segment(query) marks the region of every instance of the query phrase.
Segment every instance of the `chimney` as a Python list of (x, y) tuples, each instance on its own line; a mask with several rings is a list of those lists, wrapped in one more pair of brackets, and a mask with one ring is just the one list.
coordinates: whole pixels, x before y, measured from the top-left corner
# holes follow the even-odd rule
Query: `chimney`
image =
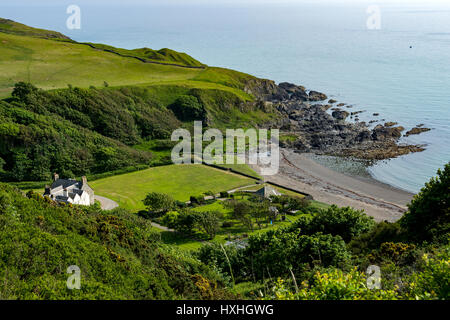
[(66, 188), (64, 188), (63, 191), (63, 195), (64, 197), (68, 197), (68, 192)]
[(82, 185), (87, 185), (87, 177), (86, 176), (82, 176)]
[(56, 173), (54, 173), (53, 176), (53, 181), (57, 181), (59, 179), (59, 175)]

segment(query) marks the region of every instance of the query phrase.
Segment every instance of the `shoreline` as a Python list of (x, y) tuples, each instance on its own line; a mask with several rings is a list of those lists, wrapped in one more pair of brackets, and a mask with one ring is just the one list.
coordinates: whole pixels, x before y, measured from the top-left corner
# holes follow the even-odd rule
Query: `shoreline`
[[(407, 192), (405, 193), (415, 194), (413, 191), (393, 185), (376, 178), (372, 174), (369, 169), (372, 165), (360, 165), (365, 167), (364, 168), (367, 177), (357, 173), (351, 173), (345, 170), (337, 170), (334, 166), (323, 163), (319, 161), (314, 158), (315, 154), (302, 154), (304, 155), (316, 163), (335, 172), (340, 173), (352, 178), (368, 183), (376, 184), (382, 187), (396, 191), (397, 190)], [(347, 162), (351, 163), (357, 160), (342, 158), (342, 162)], [(326, 157), (338, 157), (336, 156), (323, 156)]]
[[(295, 153), (293, 150), (280, 148), (280, 167), (279, 171), (276, 175), (270, 176), (263, 176), (264, 181), (269, 181), (297, 189), (303, 191), (312, 195), (315, 200), (330, 204), (335, 204), (341, 207), (350, 206), (359, 210), (364, 210), (366, 214), (373, 217), (377, 221), (385, 221), (394, 222), (398, 220), (407, 209), (406, 205), (410, 202), (414, 195), (413, 193), (391, 186), (373, 178), (355, 177), (344, 174), (333, 170), (309, 158), (304, 154)], [(252, 168), (261, 174), (260, 167), (256, 165)]]

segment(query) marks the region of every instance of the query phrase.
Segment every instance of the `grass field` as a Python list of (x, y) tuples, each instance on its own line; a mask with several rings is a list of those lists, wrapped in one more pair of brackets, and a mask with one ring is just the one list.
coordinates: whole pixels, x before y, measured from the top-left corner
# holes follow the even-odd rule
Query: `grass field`
[(107, 197), (119, 203), (120, 206), (135, 211), (141, 210), (145, 208), (142, 201), (149, 192), (158, 192), (172, 195), (176, 200), (183, 201), (188, 201), (191, 195), (200, 195), (205, 192), (210, 191), (217, 193), (239, 187), (254, 184), (254, 180), (242, 177), (238, 175), (224, 172), (220, 170), (200, 165), (169, 165), (106, 178), (94, 181), (90, 183), (96, 194)]
[(69, 84), (80, 87), (103, 86), (105, 81), (111, 86), (138, 85), (174, 85), (185, 86), (189, 88), (216, 89), (232, 92), (242, 99), (252, 99), (249, 95), (242, 91), (243, 81), (251, 76), (231, 70), (216, 68), (195, 69), (141, 62), (133, 58), (123, 57), (112, 53), (94, 49), (88, 46), (74, 42), (37, 38), (0, 32), (0, 71), (0, 98), (9, 96), (15, 83), (22, 81), (30, 82), (40, 88), (47, 90), (59, 88), (65, 88)]

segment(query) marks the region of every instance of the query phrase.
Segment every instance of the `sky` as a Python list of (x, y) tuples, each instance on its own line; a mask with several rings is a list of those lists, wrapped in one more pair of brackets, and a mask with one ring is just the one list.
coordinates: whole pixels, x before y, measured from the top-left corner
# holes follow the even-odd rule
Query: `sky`
[(108, 5), (115, 4), (120, 4), (125, 6), (134, 5), (181, 5), (207, 4), (209, 5), (220, 4), (237, 5), (280, 4), (303, 4), (301, 3), (344, 4), (366, 3), (371, 4), (449, 4), (450, 0), (129, 0), (125, 1), (121, 0), (16, 0), (12, 1), (6, 1), (9, 3), (1, 3), (0, 6), (9, 5), (41, 5), (62, 4), (66, 3), (79, 5), (88, 4)]

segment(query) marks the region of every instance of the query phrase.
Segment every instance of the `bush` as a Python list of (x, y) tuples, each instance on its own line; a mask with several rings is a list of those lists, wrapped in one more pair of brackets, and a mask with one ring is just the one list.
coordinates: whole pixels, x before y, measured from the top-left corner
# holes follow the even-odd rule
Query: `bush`
[[(188, 299), (195, 300), (210, 297), (234, 298), (223, 287), (224, 279), (220, 274), (188, 254), (159, 243), (160, 233), (156, 233), (149, 221), (120, 208), (106, 212), (100, 210), (99, 206), (60, 206), (30, 192), (30, 198), (24, 197), (20, 191), (8, 185), (0, 183), (0, 278), (6, 285), (0, 286), (0, 299), (17, 299), (21, 300), (36, 299), (51, 300), (80, 299), (84, 300), (97, 299), (145, 300), (160, 299)], [(71, 265), (78, 265), (82, 275), (81, 290), (67, 290), (66, 283), (67, 277), (66, 268)], [(208, 285), (208, 290), (203, 293), (199, 280)]]
[(237, 281), (244, 279), (250, 274), (248, 268), (245, 264), (245, 259), (243, 250), (238, 249), (232, 245), (227, 245), (222, 247), (217, 243), (213, 242), (204, 245), (197, 251), (195, 252), (195, 256), (202, 262), (212, 267), (218, 268), (220, 272), (232, 277)]
[(253, 266), (254, 274), (258, 279), (262, 279), (267, 271), (273, 276), (284, 276), (289, 274), (291, 268), (295, 273), (302, 274), (305, 270), (315, 266), (346, 266), (350, 259), (350, 255), (344, 242), (341, 237), (318, 233), (310, 236), (304, 235), (299, 236), (297, 233), (288, 231), (288, 229), (280, 229), (274, 231), (272, 230), (265, 233), (250, 236), (248, 246), (245, 250), (245, 255)]
[(321, 210), (310, 218), (299, 219), (293, 226), (293, 228), (299, 228), (302, 234), (313, 234), (319, 232), (327, 234), (338, 235), (342, 237), (348, 243), (352, 238), (368, 231), (375, 225), (373, 218), (368, 216), (362, 211), (355, 210), (349, 207), (339, 208), (334, 205), (327, 209)]
[(334, 269), (328, 272), (317, 272), (314, 277), (311, 286), (306, 282), (303, 283), (298, 293), (293, 292), (291, 288), (287, 287), (285, 281), (279, 279), (276, 284), (273, 290), (273, 296), (266, 297), (269, 299), (286, 300), (383, 300), (385, 299), (390, 300), (398, 298), (399, 294), (392, 290), (384, 290), (378, 289), (374, 290), (368, 289), (366, 281), (368, 276), (364, 273), (354, 269), (349, 273), (344, 273), (342, 270)]
[(400, 220), (400, 224), (406, 230), (408, 238), (414, 241), (431, 241), (444, 242), (448, 241), (450, 230), (450, 163), (447, 163), (443, 171), (439, 169), (437, 173), (437, 177), (432, 178), (419, 193), (414, 197), (412, 201), (408, 206), (408, 210)]
[(380, 247), (382, 243), (389, 242), (399, 242), (404, 240), (404, 234), (399, 224), (397, 223), (382, 222), (376, 224), (370, 231), (362, 234), (352, 240), (348, 246), (352, 249), (354, 253), (360, 253), (367, 252), (371, 250), (376, 249)]
[(227, 191), (223, 191), (221, 192), (220, 193), (220, 198), (228, 198), (229, 197), (229, 193)]
[(179, 213), (178, 212), (170, 211), (172, 212), (167, 212), (161, 219), (161, 223), (165, 226), (169, 228), (176, 229), (178, 226), (179, 217)]
[(196, 96), (186, 95), (182, 95), (171, 105), (168, 107), (173, 111), (177, 118), (183, 121), (200, 120), (205, 120), (206, 112), (203, 105), (199, 101)]
[(429, 257), (427, 254), (422, 257), (424, 265), (423, 271), (414, 273), (412, 277), (412, 282), (410, 283), (411, 289), (410, 293), (414, 299), (433, 299), (450, 300), (450, 260), (449, 249), (447, 248), (444, 252), (440, 253), (434, 257)]
[(175, 205), (175, 201), (170, 195), (154, 192), (147, 195), (143, 202), (146, 205), (151, 217), (155, 218), (160, 217), (170, 210), (174, 209)]
[(207, 235), (210, 240), (213, 239), (219, 230), (221, 225), (221, 219), (220, 221), (221, 213), (219, 212), (209, 212), (205, 211), (203, 212), (197, 212), (193, 213), (195, 224), (195, 226)]
[(190, 196), (190, 199), (191, 205), (203, 205), (205, 202), (204, 196), (200, 195), (201, 196)]

